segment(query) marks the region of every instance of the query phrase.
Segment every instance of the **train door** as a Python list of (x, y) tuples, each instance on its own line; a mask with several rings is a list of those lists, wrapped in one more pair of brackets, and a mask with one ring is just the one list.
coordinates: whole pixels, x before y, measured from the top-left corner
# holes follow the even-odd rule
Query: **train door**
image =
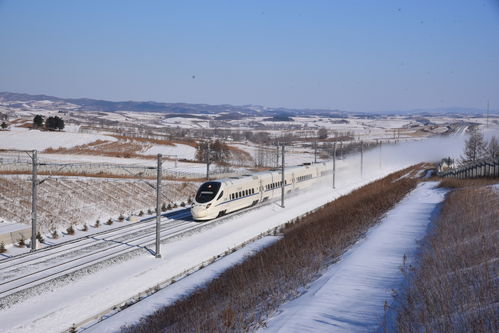
[(259, 202), (262, 202), (264, 197), (264, 188), (262, 180), (260, 178), (259, 183)]

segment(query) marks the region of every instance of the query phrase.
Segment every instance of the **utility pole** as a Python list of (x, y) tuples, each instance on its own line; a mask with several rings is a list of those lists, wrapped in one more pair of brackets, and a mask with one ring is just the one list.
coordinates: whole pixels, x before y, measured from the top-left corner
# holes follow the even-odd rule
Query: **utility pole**
[(277, 147), (276, 154), (276, 168), (278, 168), (279, 164), (279, 145), (280, 145), (278, 141), (276, 147)]
[(282, 184), (281, 185), (281, 207), (284, 208), (285, 208), (284, 202), (285, 186), (285, 160), (284, 155), (285, 147), (283, 143), (282, 145), (282, 159), (281, 164), (282, 162), (281, 169), (282, 176), (281, 180)]
[(363, 141), (360, 141), (360, 166), (361, 174), (361, 178), (363, 178)]
[(160, 205), (161, 185), (162, 163), (162, 155), (158, 153), (157, 158), (157, 173), (156, 196), (156, 230), (155, 257), (157, 258), (161, 258), (160, 249), (160, 224), (161, 214)]
[(343, 142), (341, 139), (340, 144), (340, 159), (343, 160)]
[(32, 153), (32, 210), (32, 224), (31, 247), (31, 251), (35, 251), (37, 247), (36, 248), (37, 223), (37, 188), (38, 184), (37, 177), (37, 168), (38, 164), (37, 159), (37, 150), (33, 150)]
[(208, 140), (207, 145), (207, 151), (206, 162), (207, 166), (206, 173), (206, 179), (209, 180), (209, 174), (210, 158), (210, 153), (211, 155), (210, 148), (210, 143)]
[(382, 169), (382, 140), (379, 140), (379, 168)]
[(336, 163), (336, 142), (334, 142), (333, 149), (333, 189), (335, 189), (335, 179)]
[(486, 128), (490, 127), (489, 126), (489, 101), (487, 101), (487, 113), (486, 124)]
[(317, 163), (317, 140), (314, 140), (314, 163)]

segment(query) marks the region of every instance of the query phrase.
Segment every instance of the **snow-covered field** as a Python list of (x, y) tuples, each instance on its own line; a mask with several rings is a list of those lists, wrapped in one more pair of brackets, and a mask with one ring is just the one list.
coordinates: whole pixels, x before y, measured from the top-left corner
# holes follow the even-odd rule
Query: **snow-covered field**
[(0, 149), (38, 150), (41, 151), (48, 148), (60, 148), (58, 147), (68, 148), (89, 143), (98, 140), (114, 141), (114, 138), (106, 135), (88, 134), (68, 132), (53, 132), (15, 128), (15, 130), (7, 131), (0, 131)]
[(174, 146), (158, 145), (154, 145), (148, 149), (142, 152), (142, 154), (147, 155), (154, 155), (161, 154), (165, 156), (169, 156), (172, 158), (182, 159), (195, 160), (195, 155), (196, 149), (191, 146), (180, 144), (175, 144)]

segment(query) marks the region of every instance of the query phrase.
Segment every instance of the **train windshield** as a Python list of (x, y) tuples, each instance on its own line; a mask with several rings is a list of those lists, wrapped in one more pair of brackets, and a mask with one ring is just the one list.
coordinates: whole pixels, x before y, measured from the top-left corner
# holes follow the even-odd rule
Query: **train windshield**
[(221, 186), (221, 183), (217, 182), (207, 182), (203, 184), (202, 184), (197, 193), (195, 198), (196, 202), (201, 203), (205, 203), (210, 201), (214, 199), (219, 190)]

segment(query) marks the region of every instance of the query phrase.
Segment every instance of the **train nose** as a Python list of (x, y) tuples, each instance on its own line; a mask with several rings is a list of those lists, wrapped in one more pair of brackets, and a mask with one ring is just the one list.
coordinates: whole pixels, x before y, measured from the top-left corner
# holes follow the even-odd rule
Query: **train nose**
[(206, 217), (208, 213), (204, 205), (196, 205), (191, 208), (191, 213), (194, 219), (197, 219)]

